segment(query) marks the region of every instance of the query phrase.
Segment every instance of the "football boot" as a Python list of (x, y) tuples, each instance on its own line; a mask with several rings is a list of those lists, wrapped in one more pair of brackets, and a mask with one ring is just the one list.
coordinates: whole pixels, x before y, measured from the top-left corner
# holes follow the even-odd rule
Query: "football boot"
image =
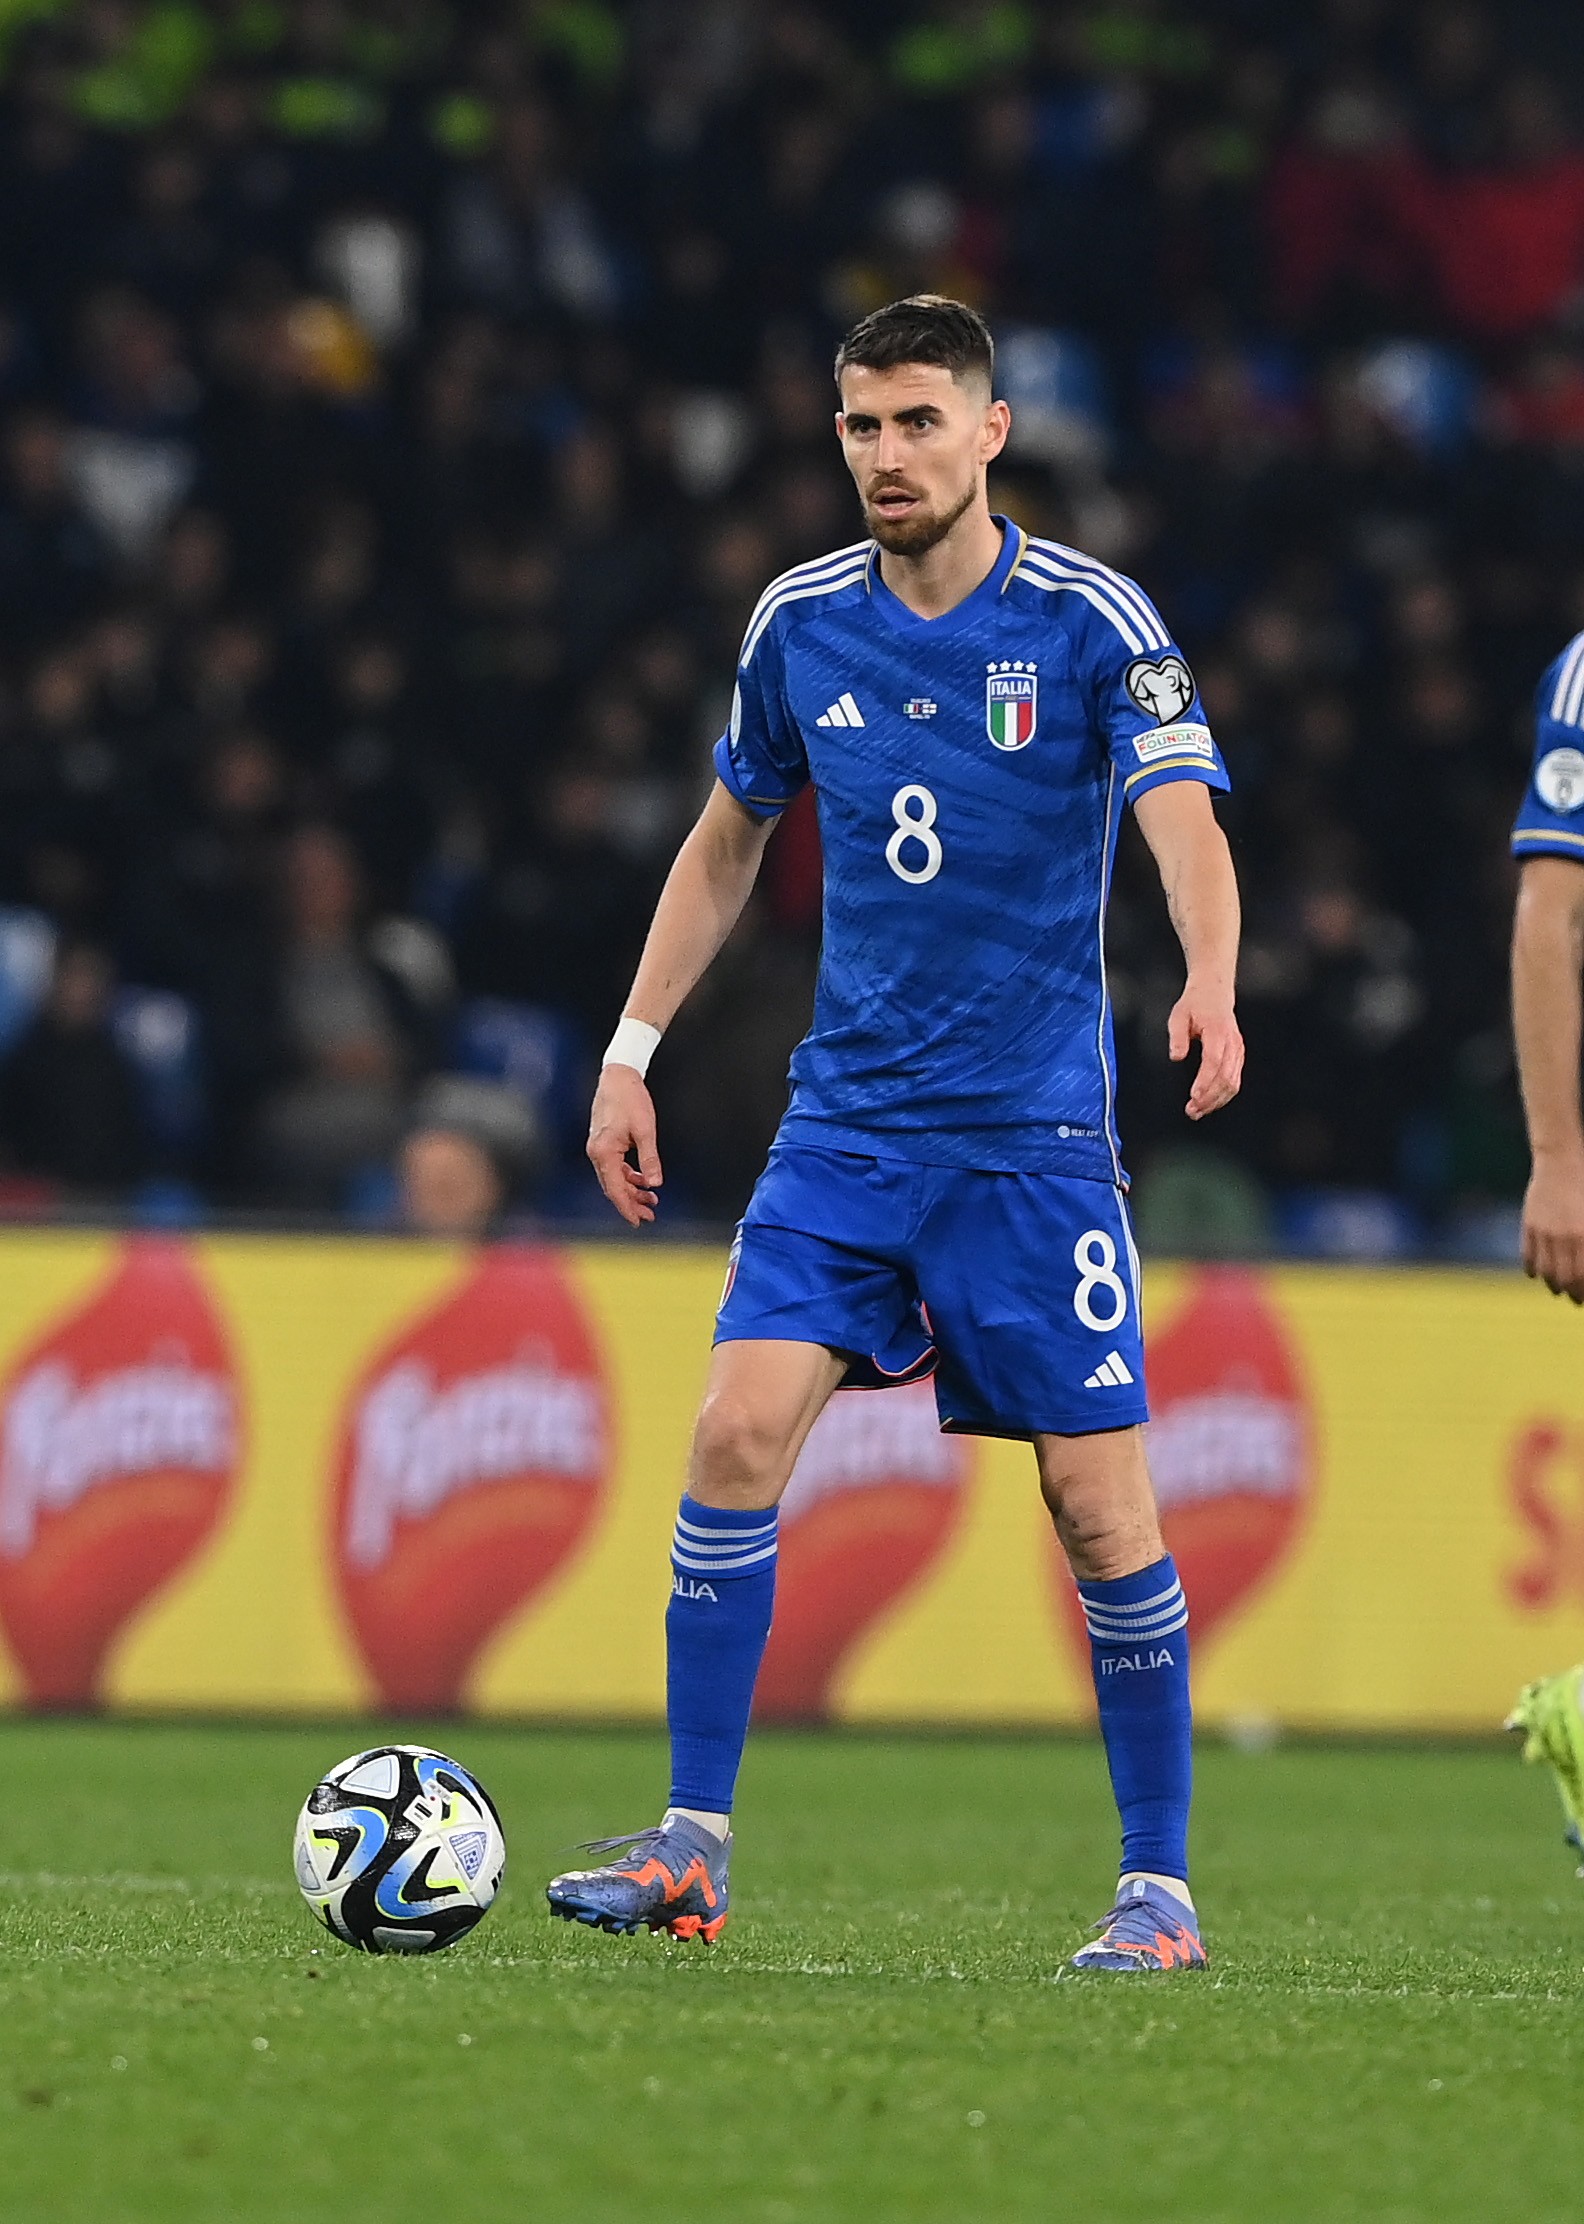
[(712, 1944), (724, 1929), (728, 1913), (728, 1867), (732, 1838), (720, 1842), (710, 1832), (682, 1817), (669, 1824), (587, 1843), (582, 1850), (592, 1854), (614, 1854), (620, 1857), (603, 1866), (566, 1872), (551, 1881), (546, 1894), (553, 1915), (616, 1934), (631, 1934), (647, 1928), (680, 1939), (700, 1938)]
[(1138, 1877), (1121, 1890), (1114, 1906), (1095, 1928), (1100, 1935), (1076, 1952), (1068, 1966), (1070, 1972), (1126, 1975), (1170, 1972), (1205, 1965), (1208, 1957), (1200, 1939), (1194, 1912), (1173, 1894)]
[(1503, 1727), (1524, 1737), (1523, 1758), (1529, 1762), (1541, 1761), (1550, 1766), (1565, 1816), (1564, 1840), (1578, 1854), (1584, 1857), (1584, 1669), (1584, 1665), (1530, 1683), (1523, 1690)]

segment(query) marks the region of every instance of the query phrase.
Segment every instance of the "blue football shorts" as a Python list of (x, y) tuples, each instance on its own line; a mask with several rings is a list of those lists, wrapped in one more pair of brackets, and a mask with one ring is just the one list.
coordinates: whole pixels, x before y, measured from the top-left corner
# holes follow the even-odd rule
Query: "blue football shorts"
[(1147, 1420), (1137, 1258), (1123, 1192), (1107, 1182), (1068, 1176), (967, 1170), (778, 1142), (734, 1238), (714, 1341), (773, 1339), (819, 1343), (849, 1358), (844, 1388), (877, 1388), (933, 1374), (941, 1427), (950, 1432), (1025, 1439), (1037, 1433), (1090, 1434)]

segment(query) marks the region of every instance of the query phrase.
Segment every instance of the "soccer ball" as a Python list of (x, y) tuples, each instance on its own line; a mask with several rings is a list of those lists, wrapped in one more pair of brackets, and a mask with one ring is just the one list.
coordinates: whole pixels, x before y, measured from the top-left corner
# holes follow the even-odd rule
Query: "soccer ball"
[(419, 1954), (452, 1946), (479, 1922), (495, 1898), (504, 1868), (505, 1848), (498, 1812), (475, 1777), (445, 1755), (419, 1745), (386, 1745), (356, 1754), (329, 1771), (310, 1793), (297, 1821), (294, 1852), (296, 1879), (309, 1906), (336, 1938), (364, 1952)]

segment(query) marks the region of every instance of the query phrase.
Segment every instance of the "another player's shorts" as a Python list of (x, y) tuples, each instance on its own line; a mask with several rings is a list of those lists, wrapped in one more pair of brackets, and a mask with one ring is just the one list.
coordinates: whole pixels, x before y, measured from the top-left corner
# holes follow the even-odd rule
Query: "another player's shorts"
[(1038, 1433), (1085, 1434), (1125, 1427), (1147, 1420), (1137, 1263), (1123, 1192), (1107, 1183), (1072, 1176), (962, 1170), (795, 1144), (777, 1144), (735, 1237), (714, 1340), (778, 1339), (820, 1343), (850, 1358), (844, 1388), (876, 1388), (933, 1374), (940, 1422), (946, 1431), (1020, 1439)]

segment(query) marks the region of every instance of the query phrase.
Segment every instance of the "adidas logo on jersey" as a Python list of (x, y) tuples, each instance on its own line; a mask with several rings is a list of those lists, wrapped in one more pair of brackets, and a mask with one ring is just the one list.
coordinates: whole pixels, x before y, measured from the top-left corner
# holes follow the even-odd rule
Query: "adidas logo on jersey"
[(865, 721), (851, 693), (845, 691), (840, 698), (816, 718), (816, 726), (824, 728), (860, 728), (865, 725)]
[(1085, 1380), (1086, 1388), (1118, 1387), (1131, 1385), (1135, 1379), (1120, 1354), (1114, 1349)]

